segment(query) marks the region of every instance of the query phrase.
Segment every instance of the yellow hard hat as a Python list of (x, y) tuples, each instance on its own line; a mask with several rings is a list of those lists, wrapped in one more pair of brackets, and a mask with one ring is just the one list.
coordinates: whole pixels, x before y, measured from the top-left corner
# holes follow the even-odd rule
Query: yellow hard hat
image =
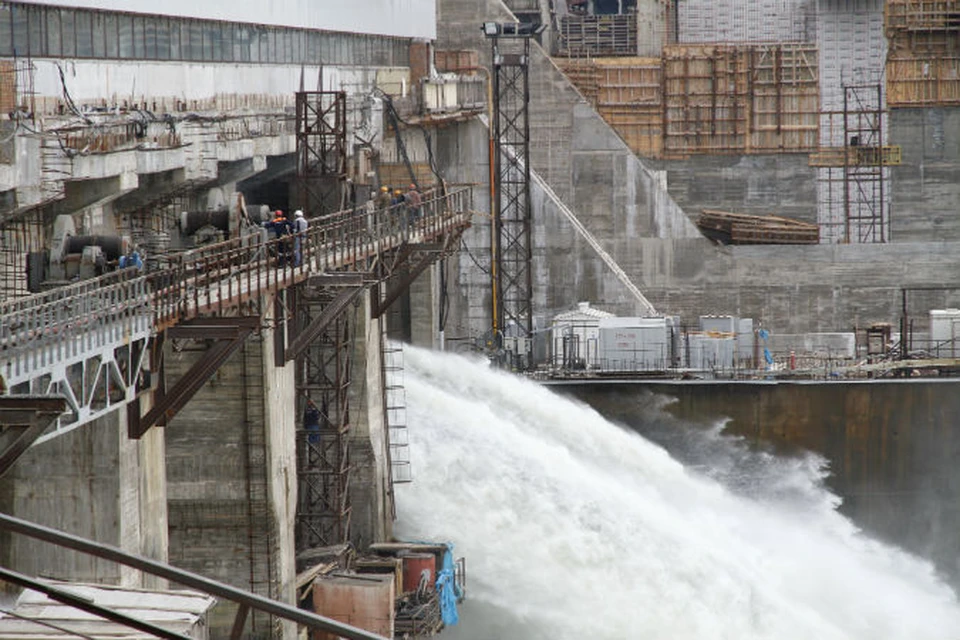
[(386, 186), (381, 186), (380, 189), (381, 192), (388, 192), (388, 187)]
[(398, 195), (400, 195), (402, 193), (401, 189), (395, 189), (394, 193)]

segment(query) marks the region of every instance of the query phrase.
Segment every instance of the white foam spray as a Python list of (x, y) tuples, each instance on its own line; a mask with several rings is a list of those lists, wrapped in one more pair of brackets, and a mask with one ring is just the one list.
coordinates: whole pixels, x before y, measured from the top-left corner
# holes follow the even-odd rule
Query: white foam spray
[(448, 638), (519, 639), (594, 639), (947, 640), (960, 638), (960, 608), (953, 592), (936, 578), (930, 564), (869, 539), (835, 511), (836, 499), (810, 480), (818, 470), (785, 461), (782, 473), (802, 475), (791, 486), (806, 487), (806, 499), (775, 503), (734, 494), (701, 473), (683, 467), (659, 447), (612, 424), (591, 409), (558, 396), (542, 386), (491, 369), (478, 360), (407, 348), (406, 390), (415, 482), (398, 487), (398, 536), (410, 539), (450, 540), (468, 561), (468, 596), (460, 629), (445, 632)]

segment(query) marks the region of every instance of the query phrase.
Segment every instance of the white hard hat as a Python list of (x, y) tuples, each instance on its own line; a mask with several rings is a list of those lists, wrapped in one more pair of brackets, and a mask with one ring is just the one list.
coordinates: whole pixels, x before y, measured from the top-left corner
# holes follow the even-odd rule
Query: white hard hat
[(303, 217), (304, 215), (303, 211), (301, 210), (296, 210), (295, 215), (295, 217)]

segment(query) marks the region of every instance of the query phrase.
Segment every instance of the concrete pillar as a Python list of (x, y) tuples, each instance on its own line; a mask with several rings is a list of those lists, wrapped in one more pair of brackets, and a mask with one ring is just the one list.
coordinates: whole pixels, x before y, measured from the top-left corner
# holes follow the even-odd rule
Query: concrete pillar
[[(261, 343), (263, 368), (263, 394), (265, 405), (265, 433), (266, 455), (265, 460), (268, 495), (268, 507), (271, 513), (270, 524), (274, 529), (272, 535), (276, 541), (277, 585), (276, 599), (291, 605), (296, 605), (296, 569), (295, 528), (297, 489), (296, 443), (297, 402), (296, 397), (295, 363), (291, 361), (281, 367), (275, 366), (274, 329), (264, 329)], [(289, 621), (284, 621), (282, 638), (297, 639), (297, 626)], [(266, 325), (270, 326), (275, 306), (269, 303)]]
[(364, 301), (360, 313), (355, 314), (354, 331), (354, 346), (350, 392), (351, 420), (350, 449), (353, 471), (351, 476), (352, 532), (351, 540), (361, 548), (373, 542), (389, 540), (392, 535), (393, 505), (388, 452), (388, 429), (384, 419), (383, 374), (383, 364), (379, 338), (386, 315), (371, 319), (371, 294), (369, 290), (363, 294)]
[(409, 293), (410, 299), (411, 341), (414, 345), (437, 349), (439, 345), (439, 268), (438, 263), (434, 263), (421, 274), (410, 286)]
[[(170, 558), (175, 565), (288, 604), (294, 604), (295, 561), (294, 530), (296, 490), (295, 442), (296, 394), (293, 363), (278, 368), (274, 363), (273, 329), (264, 328), (259, 336), (250, 336), (166, 427)], [(166, 358), (169, 387), (208, 351), (202, 343), (185, 341), (174, 351), (169, 343)], [(272, 639), (274, 619), (254, 611), (249, 618), (243, 637)], [(208, 620), (214, 634), (227, 633), (232, 626), (236, 605), (219, 603)], [(270, 310), (263, 324), (272, 325), (273, 300), (263, 302), (263, 308)], [(295, 638), (295, 629), (283, 625), (283, 637)]]
[[(0, 481), (0, 509), (14, 516), (162, 561), (167, 561), (166, 514), (162, 499), (165, 485), (163, 458), (164, 445), (163, 432), (159, 429), (137, 442), (127, 439), (126, 411), (121, 409), (91, 423), (30, 449)], [(22, 536), (2, 534), (0, 538), (0, 564), (31, 576), (41, 575), (60, 579), (152, 588), (158, 584), (154, 579), (142, 580), (140, 572)]]
[(666, 30), (666, 5), (660, 0), (638, 0), (636, 8), (637, 32), (637, 56), (659, 57), (665, 42)]

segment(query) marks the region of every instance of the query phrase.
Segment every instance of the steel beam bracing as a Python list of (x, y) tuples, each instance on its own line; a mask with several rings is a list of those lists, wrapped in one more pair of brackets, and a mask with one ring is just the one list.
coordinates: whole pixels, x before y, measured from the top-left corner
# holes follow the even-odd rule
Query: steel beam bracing
[(423, 215), (416, 228), (406, 228), (387, 210), (359, 214), (349, 209), (313, 219), (303, 239), (303, 263), (277, 262), (277, 242), (253, 238), (234, 239), (183, 253), (163, 268), (142, 275), (133, 268), (45, 292), (0, 303), (0, 396), (57, 395), (65, 397), (67, 409), (32, 443), (36, 445), (64, 434), (130, 404), (148, 389), (162, 394), (158, 340), (168, 329), (194, 321), (193, 328), (176, 329), (203, 338), (230, 340), (229, 326), (200, 326), (204, 319), (259, 315), (260, 300), (293, 287), (309, 279), (326, 278), (340, 286), (362, 286), (371, 280), (366, 264), (396, 255), (398, 248), (434, 243), (469, 227), (470, 191), (464, 188), (423, 202)]
[(0, 478), (4, 475), (16, 461), (64, 411), (67, 405), (66, 399), (61, 396), (16, 396), (8, 397), (0, 396)]
[(352, 330), (353, 324), (347, 308), (356, 297), (357, 290), (337, 291), (325, 288), (313, 287), (306, 283), (297, 290), (296, 325), (312, 332), (313, 338), (303, 349), (297, 363), (297, 379), (298, 403), (303, 409), (304, 420), (297, 432), (298, 501), (296, 517), (296, 545), (298, 550), (338, 544), (348, 541), (350, 536), (351, 508), (349, 485), (351, 467), (349, 437), (350, 433), (349, 386), (351, 379)]
[(155, 424), (166, 425), (187, 403), (221, 366), (260, 325), (260, 317), (228, 317), (224, 318), (201, 318), (167, 329), (168, 337), (174, 339), (212, 340), (217, 341), (177, 382), (171, 389), (155, 399), (154, 405), (145, 415), (140, 416), (138, 411), (129, 412), (128, 436), (133, 439), (139, 439)]
[(346, 178), (346, 93), (342, 91), (302, 91), (296, 93), (296, 122), (298, 205), (310, 216), (340, 209), (342, 185)]
[[(533, 332), (531, 210), (529, 153), (529, 38), (507, 39), (493, 38), (493, 80), (495, 157), (494, 218), (493, 230), (494, 288), (493, 326), (497, 347), (503, 347), (506, 339), (517, 340), (516, 349), (524, 359), (526, 367), (532, 365), (532, 344)], [(508, 42), (515, 45), (508, 53), (504, 46)]]
[(16, 533), (89, 555), (118, 563), (196, 590), (256, 611), (260, 611), (314, 629), (352, 640), (387, 640), (381, 636), (354, 626), (251, 593), (211, 579), (150, 559), (125, 552), (116, 547), (96, 542), (0, 513), (0, 530)]

